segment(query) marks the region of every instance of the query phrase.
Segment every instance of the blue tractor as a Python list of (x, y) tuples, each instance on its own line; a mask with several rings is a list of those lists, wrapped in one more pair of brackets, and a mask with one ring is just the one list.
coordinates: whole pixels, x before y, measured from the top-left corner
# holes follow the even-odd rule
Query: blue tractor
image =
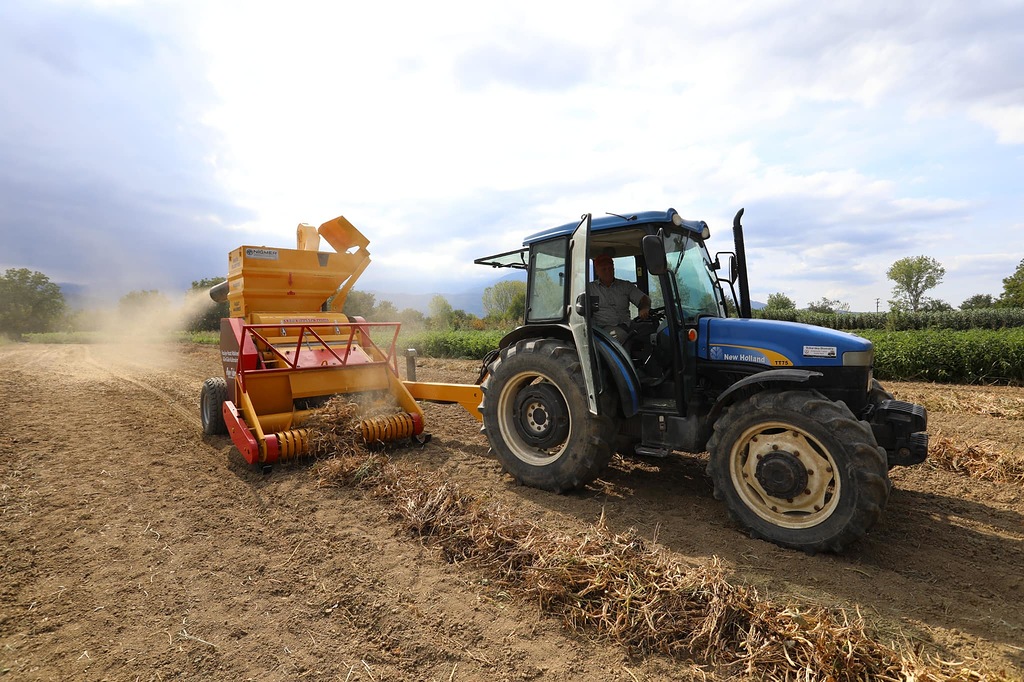
[[(476, 260), (479, 264), (522, 269), (528, 274), (525, 323), (504, 337), (488, 365), (481, 385), (483, 430), (503, 468), (522, 484), (556, 492), (578, 489), (601, 474), (616, 451), (624, 456), (666, 457), (674, 452), (709, 453), (707, 468), (717, 498), (723, 500), (734, 519), (753, 536), (805, 552), (839, 551), (864, 535), (881, 517), (890, 493), (889, 468), (923, 462), (927, 454), (926, 409), (894, 398), (873, 377), (874, 348), (869, 341), (849, 333), (802, 324), (751, 318), (740, 210), (733, 224), (735, 251), (710, 256), (706, 243), (711, 234), (705, 222), (685, 220), (673, 209), (582, 220), (530, 235), (522, 249)], [(632, 280), (652, 300), (649, 315), (630, 321), (627, 333), (616, 338), (590, 321), (597, 303), (588, 292), (589, 263), (603, 253), (612, 257), (618, 277)], [(730, 290), (738, 316), (728, 315), (725, 290)]]

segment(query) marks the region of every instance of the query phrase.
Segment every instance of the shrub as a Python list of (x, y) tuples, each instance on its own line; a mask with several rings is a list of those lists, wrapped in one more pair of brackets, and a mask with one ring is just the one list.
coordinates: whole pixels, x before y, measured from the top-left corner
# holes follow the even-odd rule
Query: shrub
[(430, 357), (449, 358), (482, 359), (488, 352), (498, 347), (498, 343), (505, 333), (501, 331), (435, 331), (409, 336), (402, 341), (402, 348), (415, 348), (418, 354)]
[(1000, 330), (971, 329), (963, 331), (930, 329), (926, 330), (893, 332), (869, 331), (859, 333), (874, 343), (876, 376), (882, 380), (917, 381), (976, 384), (1024, 384), (1024, 328)]

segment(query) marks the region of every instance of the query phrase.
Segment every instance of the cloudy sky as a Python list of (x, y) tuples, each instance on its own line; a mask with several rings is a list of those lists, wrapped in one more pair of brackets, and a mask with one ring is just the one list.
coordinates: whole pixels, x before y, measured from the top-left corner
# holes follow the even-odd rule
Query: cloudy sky
[(577, 219), (580, 214), (673, 208), (712, 227), (711, 250), (731, 250), (731, 217), (743, 206), (754, 299), (783, 291), (802, 306), (825, 295), (859, 310), (884, 309), (892, 288), (884, 273), (897, 258), (927, 254), (945, 265), (945, 281), (932, 294), (955, 305), (974, 293), (997, 294), (1024, 255), (1024, 1), (805, 2), (774, 0), (719, 2), (346, 2), (175, 2), (3, 0), (0, 11), (0, 268), (25, 267), (114, 296), (138, 289), (183, 292), (192, 280), (226, 274), (226, 252), (240, 244), (291, 247), (298, 222), (318, 224), (342, 213), (368, 236), (373, 260), (358, 289), (458, 293), (495, 280), (496, 272), (472, 264), (473, 258), (517, 248), (526, 234)]

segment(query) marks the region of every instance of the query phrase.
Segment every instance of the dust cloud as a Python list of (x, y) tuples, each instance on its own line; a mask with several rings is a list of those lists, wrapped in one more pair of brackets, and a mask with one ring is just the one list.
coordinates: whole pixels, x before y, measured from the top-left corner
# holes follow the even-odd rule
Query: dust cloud
[(88, 326), (97, 331), (99, 340), (95, 348), (107, 361), (122, 365), (139, 365), (171, 369), (178, 366), (179, 353), (168, 352), (168, 344), (182, 341), (182, 333), (190, 328), (194, 321), (213, 311), (217, 304), (211, 299), (206, 291), (191, 291), (186, 293), (183, 300), (176, 302), (155, 291), (129, 302), (123, 300), (117, 308), (89, 312)]

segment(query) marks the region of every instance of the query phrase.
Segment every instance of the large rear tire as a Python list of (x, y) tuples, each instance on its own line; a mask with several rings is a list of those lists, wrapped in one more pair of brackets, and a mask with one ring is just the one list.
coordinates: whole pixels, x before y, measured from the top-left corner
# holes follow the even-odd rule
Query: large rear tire
[(221, 377), (211, 377), (204, 381), (200, 397), (200, 415), (204, 435), (220, 435), (227, 434), (227, 429), (223, 415), (223, 404), (226, 400), (227, 392), (225, 379)]
[(869, 424), (857, 420), (844, 403), (832, 402), (816, 391), (762, 392), (731, 406), (716, 423), (708, 447), (710, 455), (707, 471), (713, 481), (715, 497), (724, 500), (733, 518), (747, 529), (752, 536), (811, 553), (822, 551), (838, 552), (864, 535), (880, 519), (890, 492), (885, 451), (877, 445)]
[(580, 361), (574, 347), (553, 339), (522, 340), (502, 350), (489, 366), (486, 379), (481, 384), (483, 428), (493, 451), (507, 472), (523, 485), (560, 493), (583, 486), (601, 474), (611, 459), (614, 422), (607, 413), (597, 416), (590, 413)]

